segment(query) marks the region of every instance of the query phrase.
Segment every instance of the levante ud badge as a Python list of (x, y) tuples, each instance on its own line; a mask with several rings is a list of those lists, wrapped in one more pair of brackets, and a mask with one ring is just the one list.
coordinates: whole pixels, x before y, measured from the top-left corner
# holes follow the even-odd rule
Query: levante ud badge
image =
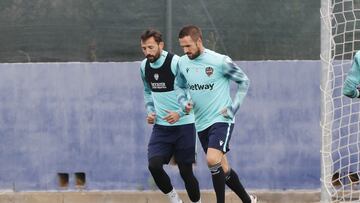
[(205, 71), (208, 76), (210, 77), (213, 73), (213, 68), (211, 67), (206, 67)]
[(159, 74), (157, 73), (154, 74), (154, 79), (157, 80), (159, 79)]

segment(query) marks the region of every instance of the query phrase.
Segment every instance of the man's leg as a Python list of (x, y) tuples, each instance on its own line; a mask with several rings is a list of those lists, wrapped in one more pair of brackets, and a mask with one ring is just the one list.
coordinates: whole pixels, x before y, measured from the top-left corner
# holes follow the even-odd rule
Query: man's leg
[(190, 200), (195, 203), (196, 202), (200, 203), (200, 193), (199, 184), (195, 176), (194, 175), (192, 167), (192, 164), (183, 164), (179, 163), (178, 165), (180, 173), (181, 176), (184, 181), (187, 192)]
[(168, 196), (171, 202), (172, 203), (182, 203), (182, 202), (179, 197), (172, 185), (169, 177), (163, 168), (164, 161), (163, 157), (159, 156), (158, 156), (151, 158), (149, 161), (149, 165), (148, 167), (153, 177), (156, 184), (161, 191)]
[(148, 148), (148, 158), (149, 162), (148, 167), (153, 177), (156, 184), (161, 191), (169, 197), (171, 203), (182, 203), (182, 202), (172, 185), (169, 177), (163, 168), (163, 165), (168, 163), (173, 152), (173, 144), (171, 144), (177, 140), (172, 136), (173, 132), (173, 127), (162, 126), (155, 124), (149, 141)]
[(224, 155), (222, 160), (221, 163), (222, 166), (224, 170), (225, 176), (225, 182), (228, 187), (237, 194), (237, 196), (241, 199), (243, 203), (251, 203), (251, 201), (250, 197), (244, 188), (239, 179), (237, 174), (234, 170), (229, 167), (229, 164), (226, 155)]
[(184, 181), (187, 192), (190, 200), (195, 203), (200, 203), (200, 193), (199, 184), (193, 172), (192, 164), (195, 163), (195, 159), (196, 153), (195, 154), (196, 144), (196, 134), (195, 125), (193, 123), (180, 126), (179, 127), (177, 135), (177, 140), (175, 148), (175, 159), (178, 165), (179, 171), (181, 176)]
[(212, 148), (208, 148), (206, 157), (208, 166), (212, 175), (212, 179), (213, 185), (216, 195), (217, 203), (225, 203), (225, 178), (224, 171), (221, 165), (221, 161), (223, 156), (223, 152), (217, 149)]

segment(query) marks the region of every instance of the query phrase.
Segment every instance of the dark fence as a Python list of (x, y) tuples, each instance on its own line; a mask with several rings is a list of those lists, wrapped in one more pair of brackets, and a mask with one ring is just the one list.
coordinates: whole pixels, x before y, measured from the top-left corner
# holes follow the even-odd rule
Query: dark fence
[[(180, 28), (186, 24), (196, 24), (203, 28), (205, 46), (231, 56), (236, 60), (258, 60), (319, 59), (320, 47), (320, 1), (308, 0), (279, 0), (275, 1), (263, 0), (250, 1), (246, 0), (228, 0), (219, 2), (215, 0), (199, 0), (195, 1), (187, 0), (178, 1), (172, 0), (171, 9), (167, 9), (169, 0), (155, 1), (151, 2), (143, 0), (124, 1), (114, 0), (56, 0), (50, 1), (28, 0), (1, 0), (0, 5), (0, 62), (32, 62), (99, 61), (103, 62), (112, 61), (132, 61), (141, 59), (141, 51), (139, 45), (139, 36), (145, 28), (152, 27), (162, 30), (165, 39), (169, 38), (175, 53), (182, 53), (178, 46), (177, 35)], [(168, 23), (169, 15), (173, 17), (170, 25)]]

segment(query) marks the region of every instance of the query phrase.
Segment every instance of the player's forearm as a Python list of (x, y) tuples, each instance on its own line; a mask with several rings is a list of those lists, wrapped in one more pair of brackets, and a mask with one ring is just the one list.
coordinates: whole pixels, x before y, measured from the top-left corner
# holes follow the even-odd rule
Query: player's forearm
[(185, 107), (188, 101), (187, 100), (186, 88), (182, 88), (176, 85), (175, 86), (175, 91), (177, 96), (177, 100), (182, 110), (185, 110)]
[(144, 98), (145, 106), (147, 113), (155, 112), (155, 109), (153, 100), (151, 94), (148, 94), (145, 90), (144, 92)]
[(358, 98), (360, 95), (358, 88), (360, 83), (360, 73), (359, 56), (360, 52), (357, 52), (355, 56), (354, 55), (354, 60), (352, 66), (347, 75), (344, 83), (343, 90), (343, 94), (348, 97), (353, 98)]
[(343, 90), (343, 94), (348, 97), (353, 98), (359, 98), (360, 94), (358, 89), (356, 88), (356, 84), (350, 80), (348, 79), (347, 79), (344, 84)]
[(147, 113), (155, 112), (154, 102), (152, 97), (152, 93), (150, 89), (146, 83), (144, 83), (144, 98), (145, 106)]
[(359, 86), (360, 82), (360, 71), (358, 63), (358, 59), (356, 58), (351, 68), (346, 77), (343, 88), (343, 94), (348, 97), (353, 98), (358, 98), (360, 95), (359, 91), (357, 87)]
[(224, 76), (237, 83), (238, 85), (237, 91), (233, 100), (232, 106), (230, 107), (229, 107), (232, 114), (235, 114), (241, 105), (247, 93), (250, 83), (250, 82), (246, 74), (242, 71), (240, 67), (232, 61), (228, 61), (224, 67)]
[(235, 114), (236, 113), (243, 102), (244, 99), (248, 91), (249, 86), (250, 82), (249, 79), (238, 84), (238, 88), (234, 98), (232, 106), (231, 106), (233, 114)]

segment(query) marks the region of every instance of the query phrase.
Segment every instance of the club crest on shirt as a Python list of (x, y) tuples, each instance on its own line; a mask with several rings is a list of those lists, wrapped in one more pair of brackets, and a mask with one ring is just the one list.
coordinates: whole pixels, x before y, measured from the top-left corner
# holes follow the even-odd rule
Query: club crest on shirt
[(160, 74), (156, 73), (154, 75), (155, 80), (158, 80), (159, 79), (159, 75)]
[(213, 73), (213, 68), (211, 67), (206, 67), (205, 71), (208, 76), (210, 77)]

